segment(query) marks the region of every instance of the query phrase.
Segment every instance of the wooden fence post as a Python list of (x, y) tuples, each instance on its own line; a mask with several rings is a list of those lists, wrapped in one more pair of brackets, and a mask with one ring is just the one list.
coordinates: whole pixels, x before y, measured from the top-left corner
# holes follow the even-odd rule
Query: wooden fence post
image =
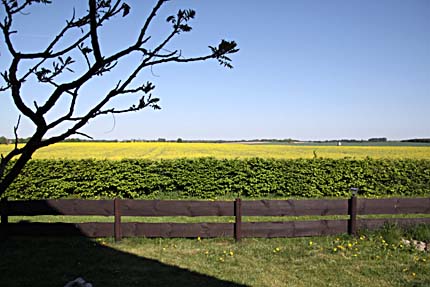
[(357, 229), (356, 225), (357, 221), (356, 216), (357, 218), (357, 198), (354, 192), (352, 196), (348, 201), (348, 212), (350, 217), (348, 223), (348, 234), (352, 235), (356, 235)]
[(0, 211), (1, 217), (0, 234), (0, 238), (2, 239), (6, 239), (8, 236), (8, 219), (7, 202), (7, 198), (2, 198), (0, 202)]
[(122, 236), (121, 227), (121, 222), (120, 199), (116, 198), (114, 200), (114, 232), (115, 240), (116, 242), (120, 241)]
[(241, 199), (239, 198), (237, 198), (234, 203), (235, 222), (234, 233), (234, 235), (236, 242), (240, 241), (242, 236), (241, 228), (242, 218), (242, 214)]

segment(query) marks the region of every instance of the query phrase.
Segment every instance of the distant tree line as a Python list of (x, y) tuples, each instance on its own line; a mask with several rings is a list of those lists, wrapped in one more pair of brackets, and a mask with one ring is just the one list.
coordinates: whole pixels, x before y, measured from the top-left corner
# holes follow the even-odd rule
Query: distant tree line
[[(111, 140), (93, 140), (87, 139), (73, 138), (69, 138), (62, 141), (65, 142), (118, 142), (118, 140), (117, 139)], [(15, 139), (9, 139), (3, 136), (0, 136), (0, 144), (13, 144), (15, 143)], [(27, 138), (18, 138), (18, 143), (27, 143), (31, 138), (29, 137)]]
[(247, 140), (243, 139), (239, 140), (188, 140), (181, 138), (173, 139), (159, 138), (155, 140), (139, 139), (122, 140), (124, 141), (122, 142), (167, 142), (188, 143), (238, 143), (245, 142), (243, 143), (260, 142), (262, 143), (267, 142), (271, 142), (288, 143), (299, 142), (298, 140), (290, 139), (255, 139)]
[(417, 138), (415, 139), (411, 139), (403, 140), (400, 142), (406, 142), (421, 143), (430, 143), (430, 138)]
[(116, 139), (110, 140), (103, 139), (99, 140), (82, 139), (78, 138), (69, 138), (67, 139), (66, 139), (62, 142), (118, 142), (120, 141)]
[(355, 139), (334, 139), (336, 140), (330, 139), (332, 140), (325, 140), (315, 141), (311, 141), (309, 142), (316, 143), (331, 143), (336, 142), (353, 143), (360, 143), (367, 142), (367, 140), (362, 140), (364, 139), (359, 140)]
[(387, 138), (383, 137), (381, 138), (371, 138), (367, 141), (372, 142), (387, 142)]
[(362, 139), (341, 139), (317, 141), (312, 141), (310, 142), (317, 143), (328, 143), (337, 142), (352, 143), (356, 143), (375, 142), (386, 142), (389, 140), (385, 137), (381, 137), (379, 138), (369, 138), (368, 140)]
[[(15, 143), (15, 139), (9, 139), (3, 136), (0, 136), (0, 144), (8, 144)], [(18, 138), (18, 143), (27, 143), (30, 139), (31, 138)]]
[[(289, 143), (301, 142), (303, 141), (287, 138), (289, 139), (262, 139), (240, 140), (189, 140), (178, 138), (174, 140), (170, 140), (165, 138), (160, 138), (152, 140), (140, 139), (121, 140), (115, 139), (96, 139), (69, 138), (62, 141), (65, 142), (166, 142), (189, 143), (241, 143), (239, 142), (248, 143), (264, 143), (268, 142), (273, 143)], [(388, 140), (385, 136), (380, 138), (369, 138), (368, 140), (360, 139), (361, 140), (353, 139), (346, 139), (315, 141), (308, 141), (314, 143), (330, 143), (334, 142), (353, 143), (376, 142), (388, 142)], [(413, 139), (402, 140), (399, 142), (424, 143), (430, 143), (430, 138), (417, 138)], [(0, 144), (14, 144), (16, 139), (9, 139), (3, 136), (0, 136)], [(31, 138), (18, 138), (18, 143), (27, 143)]]

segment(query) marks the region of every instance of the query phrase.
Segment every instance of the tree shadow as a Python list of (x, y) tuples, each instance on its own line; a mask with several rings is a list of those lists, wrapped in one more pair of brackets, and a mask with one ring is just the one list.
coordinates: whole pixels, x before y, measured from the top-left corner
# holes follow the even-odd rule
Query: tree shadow
[(85, 237), (71, 237), (67, 238), (51, 237), (14, 237), (4, 240), (0, 240), (0, 285), (5, 287), (14, 286), (52, 286), (59, 287), (63, 286), (68, 282), (82, 276), (87, 281), (92, 283), (94, 287), (101, 286), (157, 286), (161, 287), (184, 286), (198, 286), (219, 287), (224, 286), (239, 287), (243, 285), (225, 281), (174, 266), (170, 266), (155, 260), (137, 256), (107, 247)]
[(15, 223), (8, 223), (7, 216), (36, 215), (72, 215), (93, 214), (112, 215), (114, 210), (113, 201), (76, 201), (70, 200), (59, 203), (55, 201), (11, 202), (1, 202), (0, 207), (1, 218), (0, 231), (0, 286), (61, 287), (80, 276), (95, 287), (126, 286), (146, 286), (169, 287), (175, 286), (240, 287), (245, 285), (233, 283), (174, 266), (167, 265), (156, 260), (146, 258), (111, 248), (88, 237), (95, 237), (112, 236), (114, 232), (113, 223), (83, 223), (79, 224), (67, 223), (46, 223), (22, 221)]

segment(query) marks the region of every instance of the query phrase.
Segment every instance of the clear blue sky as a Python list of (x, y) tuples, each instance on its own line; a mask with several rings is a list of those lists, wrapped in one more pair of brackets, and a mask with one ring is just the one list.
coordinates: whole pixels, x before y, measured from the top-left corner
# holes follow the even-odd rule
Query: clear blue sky
[[(307, 0), (236, 1), (228, 0), (168, 1), (152, 28), (153, 41), (159, 39), (170, 30), (164, 18), (181, 8), (196, 9), (197, 17), (192, 23), (193, 31), (182, 35), (169, 46), (170, 50), (181, 49), (184, 56), (198, 56), (208, 52), (207, 45), (216, 45), (221, 39), (234, 40), (239, 44), (240, 52), (232, 56), (234, 69), (230, 70), (220, 67), (215, 61), (187, 64), (167, 64), (143, 73), (138, 81), (151, 81), (157, 86), (154, 95), (161, 98), (162, 111), (143, 110), (137, 113), (115, 116), (115, 126), (112, 116), (106, 116), (92, 121), (82, 130), (98, 139), (177, 139), (239, 139), (272, 138), (319, 139), (387, 137), (391, 139), (400, 139), (430, 136), (430, 0), (362, 0), (358, 1), (332, 0), (325, 1)], [(87, 1), (62, 1), (47, 7), (33, 5), (30, 16), (20, 15), (15, 22), (18, 34), (14, 36), (19, 51), (34, 51), (43, 46), (71, 14), (71, 7), (75, 6), (77, 11), (83, 11)], [(133, 41), (154, 1), (130, 1), (131, 15), (125, 18), (118, 17), (101, 30), (103, 54), (109, 54)], [(116, 73), (85, 87), (77, 111), (83, 111), (112, 84), (124, 74), (137, 59), (132, 57), (119, 67)], [(0, 97), (0, 134), (13, 138), (13, 128), (18, 116), (8, 93), (2, 93)], [(29, 81), (24, 97), (31, 106), (34, 99), (42, 102), (48, 90)], [(0, 69), (4, 70), (9, 59), (2, 39), (0, 43)], [(23, 121), (18, 132), (21, 137), (30, 136), (33, 129), (29, 121)], [(128, 107), (135, 99), (127, 101), (123, 98), (115, 104)], [(0, 19), (5, 15), (1, 10)]]

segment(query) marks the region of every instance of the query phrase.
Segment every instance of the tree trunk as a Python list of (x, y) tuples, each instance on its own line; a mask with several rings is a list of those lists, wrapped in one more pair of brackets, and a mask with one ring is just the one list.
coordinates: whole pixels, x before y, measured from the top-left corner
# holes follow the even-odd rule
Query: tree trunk
[[(7, 189), (18, 176), (26, 164), (32, 157), (32, 156), (37, 149), (40, 148), (42, 138), (45, 132), (39, 129), (33, 136), (28, 143), (24, 146), (23, 151), (18, 159), (14, 163), (12, 167), (0, 180), (0, 197), (3, 196)], [(4, 168), (9, 164), (6, 162)], [(3, 172), (7, 172), (4, 169)]]
[(23, 153), (20, 157), (14, 164), (11, 170), (9, 170), (1, 181), (0, 184), (0, 198), (5, 193), (7, 189), (20, 173), (24, 167), (26, 163), (30, 160), (34, 151), (26, 153)]

